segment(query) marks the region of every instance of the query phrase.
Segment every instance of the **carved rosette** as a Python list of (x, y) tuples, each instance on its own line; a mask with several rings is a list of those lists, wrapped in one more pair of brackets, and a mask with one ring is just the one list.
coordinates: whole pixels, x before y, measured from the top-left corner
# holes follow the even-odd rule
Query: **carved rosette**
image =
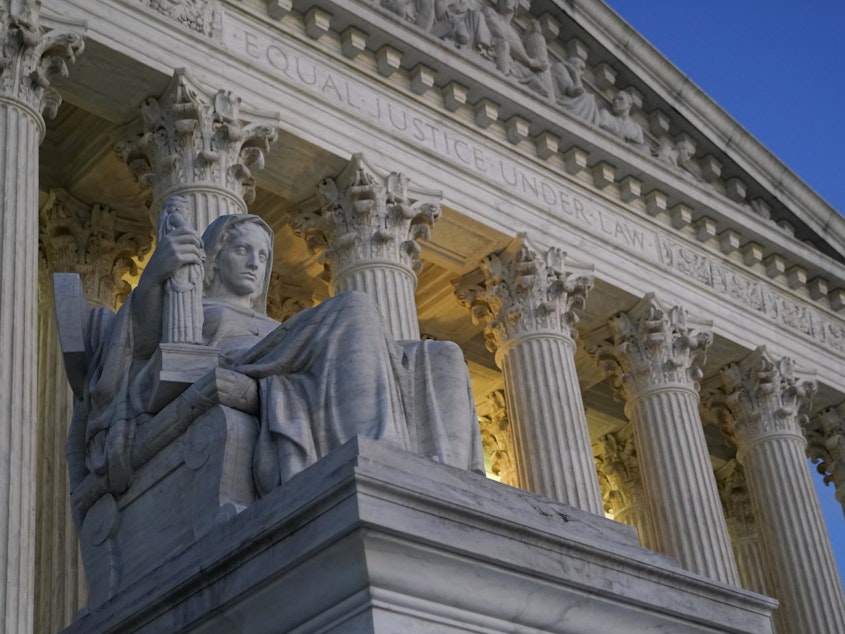
[(651, 294), (647, 294), (631, 311), (616, 314), (610, 319), (607, 327), (591, 335), (588, 349), (599, 365), (610, 378), (612, 386), (617, 395), (628, 403), (652, 389), (670, 386), (697, 391), (708, 344), (712, 343), (711, 323), (688, 319), (684, 310), (677, 306), (667, 309)]
[(0, 0), (0, 99), (8, 98), (30, 109), (43, 134), (44, 128), (41, 113), (48, 118), (54, 117), (61, 102), (60, 94), (50, 86), (50, 81), (56, 77), (68, 77), (67, 64), (75, 62), (76, 58), (84, 49), (83, 32), (84, 27), (75, 25), (66, 31), (46, 31), (40, 21), (40, 3), (36, 0)]
[(815, 417), (807, 422), (805, 433), (808, 441), (807, 454), (816, 465), (818, 472), (823, 475), (825, 484), (833, 483), (836, 491), (836, 497), (845, 510), (845, 412), (845, 403), (835, 408), (828, 408), (822, 411)]
[(724, 433), (742, 450), (757, 441), (773, 436), (791, 436), (803, 440), (802, 425), (806, 425), (808, 409), (816, 389), (815, 382), (809, 374), (796, 371), (792, 360), (787, 357), (776, 359), (770, 355), (764, 347), (759, 347), (742, 360), (724, 367), (720, 373), (724, 388), (710, 395), (710, 405), (719, 412)]
[(256, 192), (251, 169), (262, 169), (269, 144), (277, 138), (278, 115), (252, 114), (243, 117), (240, 98), (222, 89), (213, 94), (189, 78), (184, 70), (177, 70), (164, 94), (159, 99), (149, 98), (141, 104), (141, 117), (123, 130), (124, 140), (117, 143), (115, 149), (142, 188), (152, 188), (152, 212), (156, 218), (165, 199), (172, 195), (200, 192), (226, 198), (228, 207), (212, 213), (210, 218), (194, 218), (188, 219), (201, 231), (215, 217), (224, 213), (245, 213)]
[(513, 486), (518, 486), (518, 475), (515, 460), (511, 427), (507, 409), (504, 390), (499, 389), (490, 393), (484, 403), (479, 405), (479, 421), (486, 466), (488, 471), (498, 477), (500, 482)]
[(292, 215), (291, 224), (296, 234), (304, 239), (312, 253), (320, 253), (325, 269), (325, 279), (336, 281), (350, 271), (368, 263), (381, 263), (397, 265), (404, 269), (415, 279), (414, 273), (421, 268), (419, 240), (429, 240), (431, 228), (441, 215), (439, 193), (409, 190), (409, 178), (395, 171), (385, 177), (368, 164), (361, 154), (355, 154), (345, 169), (336, 179), (326, 178), (318, 184), (316, 197), (304, 202)]
[(42, 292), (51, 288), (50, 274), (57, 272), (75, 272), (80, 274), (86, 295), (92, 303), (114, 309), (131, 288), (122, 278), (127, 274), (135, 275), (138, 271), (135, 259), (145, 255), (152, 247), (152, 229), (142, 223), (134, 223), (118, 218), (113, 210), (98, 204), (88, 206), (62, 190), (52, 190), (40, 212), (39, 225), (39, 266)]
[(593, 267), (566, 261), (565, 253), (555, 246), (544, 251), (532, 244), (524, 234), (519, 234), (506, 249), (485, 257), (477, 271), (469, 274), (454, 284), (457, 299), (472, 312), (473, 323), (484, 322), (488, 350), (500, 353), (504, 348), (525, 336), (539, 334), (562, 336), (571, 342), (578, 336), (573, 325), (580, 319), (574, 310), (583, 308), (588, 293), (593, 287)]

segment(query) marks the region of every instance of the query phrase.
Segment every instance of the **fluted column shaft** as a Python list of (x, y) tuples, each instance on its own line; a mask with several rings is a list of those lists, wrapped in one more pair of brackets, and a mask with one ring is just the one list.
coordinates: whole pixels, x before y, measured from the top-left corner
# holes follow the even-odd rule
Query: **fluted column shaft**
[(411, 269), (389, 261), (370, 261), (351, 266), (337, 273), (332, 281), (331, 290), (333, 295), (350, 290), (362, 291), (373, 297), (389, 330), (397, 340), (415, 340), (420, 338), (420, 334), (415, 297), (417, 278)]
[(614, 516), (615, 520), (635, 528), (638, 534), (640, 545), (648, 549), (658, 551), (654, 534), (655, 530), (653, 520), (646, 500), (642, 500), (641, 502), (628, 505), (617, 510)]
[(603, 507), (574, 360), (576, 331), (571, 326), (579, 320), (574, 310), (582, 306), (593, 283), (592, 268), (566, 261), (565, 254), (558, 248), (541, 249), (520, 234), (504, 249), (486, 257), (477, 269), (454, 283), (458, 299), (469, 309), (475, 321), (484, 321), (489, 350), (496, 352), (496, 361), (503, 372), (508, 410), (513, 432), (520, 486), (532, 491), (596, 514), (603, 515)]
[(665, 308), (651, 293), (628, 312), (615, 315), (606, 326), (590, 335), (588, 348), (611, 379), (614, 388), (626, 403), (626, 413), (632, 424), (638, 461), (648, 505), (654, 524), (654, 544), (659, 551), (677, 557), (685, 568), (723, 582), (739, 586), (739, 579), (709, 457), (698, 407), (699, 399), (697, 381), (700, 377), (706, 349), (712, 339), (710, 324), (689, 319), (681, 307)]
[(315, 195), (291, 210), (291, 223), (295, 232), (306, 240), (310, 250), (320, 252), (325, 268), (324, 276), (333, 295), (344, 291), (357, 290), (367, 293), (375, 302), (388, 330), (395, 340), (414, 340), (420, 337), (416, 302), (414, 295), (417, 283), (416, 271), (421, 268), (419, 240), (429, 240), (431, 227), (440, 216), (440, 194), (411, 188), (407, 177), (395, 171), (386, 176), (369, 164), (361, 154), (355, 154), (337, 178), (327, 178), (320, 182)]
[(698, 407), (698, 394), (692, 386), (663, 385), (630, 398), (627, 408), (633, 427), (640, 468), (650, 513), (654, 521), (655, 541), (660, 551), (677, 557), (685, 568), (724, 582), (739, 585), (739, 579), (703, 433)]
[(807, 445), (802, 429), (815, 387), (815, 381), (801, 376), (789, 358), (774, 358), (761, 346), (744, 359), (721, 369), (724, 391), (713, 391), (713, 404), (723, 417), (723, 428), (737, 445), (737, 458), (743, 467), (754, 514), (757, 520), (764, 560), (774, 597), (781, 602), (776, 617), (780, 634), (800, 634), (812, 632), (845, 632), (845, 597), (805, 455)]
[(595, 471), (583, 404), (574, 363), (574, 342), (567, 336), (540, 333), (516, 339), (501, 349), (497, 357), (503, 372), (508, 405), (513, 428), (520, 484), (529, 490), (597, 514), (602, 514), (602, 505)]
[(741, 581), (742, 587), (757, 593), (769, 596), (773, 594), (766, 572), (763, 555), (758, 536), (747, 535), (733, 538), (732, 543)]
[(0, 94), (0, 211), (0, 358), (0, 457), (0, 624), (5, 632), (23, 633), (32, 631), (33, 603), (35, 472), (37, 341), (38, 149), (43, 124), (40, 114), (23, 104), (13, 102)]
[(759, 518), (759, 530), (768, 566), (772, 572), (774, 596), (781, 601), (782, 622), (786, 625), (782, 632), (845, 632), (845, 601), (830, 542), (824, 523), (804, 454), (805, 442), (801, 435), (776, 435), (740, 449), (739, 459), (746, 471), (755, 515)]

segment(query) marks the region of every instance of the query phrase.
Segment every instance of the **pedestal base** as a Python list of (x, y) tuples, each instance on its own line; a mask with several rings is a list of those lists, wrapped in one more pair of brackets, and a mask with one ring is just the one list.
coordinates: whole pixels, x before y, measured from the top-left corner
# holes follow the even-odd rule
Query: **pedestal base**
[(631, 528), (362, 438), (351, 441), (198, 541), (110, 599), (96, 611), (81, 614), (65, 634), (104, 632), (164, 632), (277, 634), (310, 632), (402, 634), (487, 632), (602, 632), (606, 634), (669, 631), (675, 634), (728, 632), (769, 633), (776, 601), (687, 572), (668, 557), (641, 549)]

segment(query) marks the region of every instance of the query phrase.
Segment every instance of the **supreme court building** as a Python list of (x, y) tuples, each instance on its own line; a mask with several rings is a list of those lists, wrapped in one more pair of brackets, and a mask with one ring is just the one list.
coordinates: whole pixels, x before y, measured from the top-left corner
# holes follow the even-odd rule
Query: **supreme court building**
[[(87, 603), (88, 591), (70, 508), (65, 445), (73, 407), (58, 339), (51, 274), (79, 272), (89, 303), (115, 309), (123, 303), (155, 245), (155, 218), (168, 195), (187, 196), (199, 231), (223, 213), (257, 213), (276, 231), (268, 314), (280, 321), (345, 289), (371, 293), (396, 340), (453, 340), (463, 350), (471, 377), (489, 479), (479, 485), (487, 516), (455, 520), (455, 545), (478, 539), (486, 573), (458, 582), (449, 608), (430, 589), (461, 572), (454, 562), (436, 570), (418, 562), (416, 584), (369, 592), (367, 605), (403, 629), (334, 629), (310, 613), (277, 631), (552, 632), (776, 632), (780, 634), (845, 634), (845, 598), (807, 463), (813, 457), (845, 507), (845, 220), (600, 0), (0, 0), (0, 516), (0, 630), (13, 634), (59, 632)], [(517, 552), (516, 542), (532, 553), (567, 524), (582, 526), (577, 556), (548, 542), (543, 552), (558, 552), (554, 571)], [(516, 505), (539, 509), (573, 507), (572, 517), (547, 513), (520, 533)], [(265, 631), (232, 608), (227, 628), (189, 631)], [(444, 553), (433, 533), (424, 539), (428, 553)], [(684, 599), (666, 599), (661, 585), (685, 591)], [(444, 491), (449, 477), (432, 474)]]

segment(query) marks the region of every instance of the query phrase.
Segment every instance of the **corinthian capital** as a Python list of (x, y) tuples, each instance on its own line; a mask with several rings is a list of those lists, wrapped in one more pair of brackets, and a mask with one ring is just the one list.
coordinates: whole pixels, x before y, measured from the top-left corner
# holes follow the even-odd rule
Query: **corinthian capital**
[[(74, 272), (80, 274), (86, 295), (95, 304), (115, 308), (118, 300), (129, 292), (129, 284), (122, 279), (124, 275), (137, 273), (136, 259), (150, 251), (152, 240), (152, 230), (148, 225), (119, 218), (113, 210), (99, 204), (88, 205), (74, 198), (62, 190), (52, 190), (40, 213), (39, 242), (40, 271), (46, 275), (56, 272)], [(49, 288), (49, 281), (45, 279), (40, 288)]]
[(572, 326), (579, 320), (575, 310), (584, 306), (587, 294), (593, 287), (592, 267), (566, 261), (566, 254), (558, 248), (553, 247), (544, 251), (532, 244), (524, 234), (519, 234), (505, 249), (487, 256), (480, 264), (479, 268), (454, 283), (457, 299), (470, 310), (475, 323), (486, 323), (485, 333), (488, 350), (495, 351), (505, 343), (526, 335), (542, 333), (560, 334), (573, 339), (578, 335)]
[(836, 497), (845, 507), (845, 402), (837, 407), (833, 407), (823, 410), (809, 422), (805, 430), (808, 442), (807, 454), (817, 465), (818, 472), (823, 475), (826, 484), (833, 483), (836, 489)]
[(409, 188), (410, 179), (401, 173), (393, 172), (385, 176), (365, 161), (361, 154), (355, 154), (341, 174), (335, 179), (327, 178), (318, 183), (316, 196), (304, 202), (291, 212), (291, 222), (294, 232), (305, 239), (310, 250), (321, 254), (328, 278), (335, 277), (363, 263), (379, 263), (399, 265), (409, 271), (418, 271), (421, 265), (419, 257), (420, 247), (418, 240), (429, 240), (431, 227), (440, 216), (440, 193)]
[(609, 320), (608, 325), (589, 335), (587, 348), (611, 379), (614, 389), (626, 400), (659, 386), (674, 385), (698, 389), (697, 381), (701, 378), (706, 349), (712, 340), (711, 323), (689, 319), (683, 309), (677, 306), (667, 309), (651, 294), (647, 294), (631, 311), (618, 313)]
[(735, 539), (747, 537), (756, 537), (757, 533), (756, 524), (752, 509), (750, 496), (747, 485), (743, 468), (736, 459), (731, 459), (719, 468), (715, 473), (720, 498), (725, 512), (725, 516), (731, 536)]
[(262, 169), (270, 143), (276, 139), (279, 116), (268, 114), (243, 114), (240, 98), (225, 90), (209, 91), (188, 77), (185, 70), (176, 71), (163, 95), (159, 98), (150, 98), (141, 103), (141, 117), (122, 130), (123, 139), (114, 148), (142, 187), (152, 189), (152, 210), (156, 215), (163, 201), (172, 194), (183, 194), (190, 189), (210, 189), (248, 203), (254, 198), (255, 188), (251, 168)]
[(67, 63), (73, 63), (84, 48), (83, 36), (84, 26), (80, 24), (68, 25), (68, 30), (46, 30), (41, 17), (39, 0), (0, 0), (0, 97), (7, 97), (24, 103), (38, 113), (53, 118), (62, 100), (56, 90), (49, 85), (54, 77), (66, 77), (68, 73)]
[(598, 450), (595, 459), (604, 502), (605, 510), (616, 515), (628, 508), (646, 501), (632, 432), (629, 427), (618, 432), (605, 434), (598, 440)]
[(809, 407), (816, 388), (814, 375), (795, 370), (793, 360), (787, 357), (777, 358), (770, 355), (764, 347), (758, 347), (741, 361), (727, 365), (720, 372), (723, 388), (709, 394), (710, 406), (719, 412), (723, 431), (741, 449), (750, 443), (770, 436), (787, 434), (801, 437), (802, 425), (806, 425)]

